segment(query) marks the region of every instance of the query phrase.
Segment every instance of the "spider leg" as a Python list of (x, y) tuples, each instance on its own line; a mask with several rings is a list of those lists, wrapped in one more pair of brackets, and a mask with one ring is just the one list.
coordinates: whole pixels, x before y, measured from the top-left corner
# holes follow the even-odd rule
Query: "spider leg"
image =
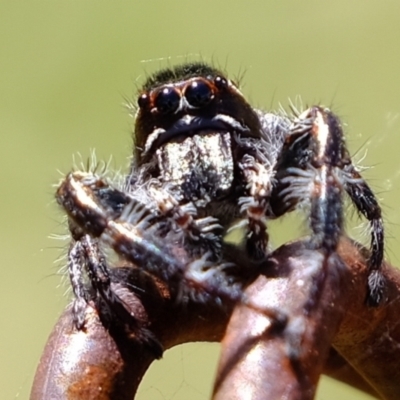
[(341, 166), (343, 153), (345, 149), (344, 145), (343, 132), (338, 118), (331, 112), (327, 109), (323, 109), (320, 107), (312, 107), (306, 115), (311, 118), (312, 122), (310, 133), (311, 135), (310, 147), (313, 153), (310, 160), (311, 169), (315, 173), (311, 186), (311, 207), (310, 214), (311, 220), (310, 224), (313, 232), (313, 239), (317, 247), (321, 247), (329, 254), (335, 252), (343, 229), (343, 204), (342, 200), (343, 192), (343, 187), (341, 182), (339, 173)]
[(98, 240), (94, 239), (89, 235), (85, 234), (80, 241), (83, 253), (85, 257), (87, 273), (94, 290), (96, 294), (100, 296), (105, 301), (107, 306), (114, 311), (120, 320), (128, 323), (132, 321), (132, 316), (124, 306), (122, 301), (111, 289), (111, 282), (109, 270), (104, 254), (101, 251), (99, 247)]
[(90, 288), (85, 285), (83, 275), (85, 269), (83, 256), (84, 252), (82, 246), (81, 240), (74, 240), (72, 243), (68, 252), (68, 271), (73, 292), (75, 296), (73, 304), (73, 318), (75, 327), (79, 330), (83, 330), (85, 323), (85, 310), (87, 304), (93, 296), (93, 293), (91, 293)]
[(384, 300), (384, 280), (380, 270), (381, 265), (383, 261), (384, 249), (384, 230), (381, 209), (371, 189), (353, 165), (349, 164), (344, 169), (345, 188), (354, 205), (361, 214), (370, 222), (371, 236), (371, 253), (369, 258), (368, 265), (370, 272), (368, 283), (369, 291), (367, 297), (368, 304), (372, 306), (377, 306)]
[(342, 203), (343, 191), (347, 192), (357, 209), (370, 221), (372, 234), (371, 241), (371, 256), (369, 262), (370, 273), (368, 281), (367, 302), (371, 305), (377, 305), (382, 301), (384, 282), (379, 270), (383, 257), (384, 233), (381, 215), (381, 210), (373, 193), (351, 163), (344, 141), (343, 133), (339, 119), (329, 110), (319, 107), (311, 107), (297, 118), (292, 126), (291, 133), (284, 147), (281, 159), (277, 165), (276, 181), (270, 201), (271, 212), (274, 217), (279, 216), (296, 208), (299, 203), (310, 201), (310, 226), (313, 233), (312, 244), (325, 250), (328, 254), (335, 251), (343, 229), (343, 207)]
[(277, 164), (275, 178), (275, 182), (270, 201), (270, 214), (275, 218), (293, 210), (303, 203), (310, 205), (310, 217), (309, 221), (312, 234), (311, 243), (317, 248), (323, 249), (328, 253), (335, 252), (342, 231), (343, 219), (342, 194), (343, 190), (338, 173), (341, 166), (341, 157), (344, 148), (343, 135), (338, 119), (329, 110), (318, 107), (312, 107), (299, 116), (294, 122), (289, 135), (283, 148), (281, 157)]
[[(115, 317), (118, 322), (128, 329), (128, 332), (134, 332), (135, 338), (147, 346), (156, 358), (161, 358), (163, 351), (162, 347), (151, 331), (141, 325), (141, 324), (129, 310), (129, 308), (112, 288), (109, 268), (106, 263), (106, 260), (99, 247), (98, 240), (94, 239), (85, 233), (79, 240), (74, 241), (68, 254), (68, 264), (71, 283), (75, 297), (73, 305), (73, 317), (75, 326), (79, 330), (85, 329), (85, 309), (87, 304), (92, 301), (97, 305), (96, 309), (100, 311), (104, 305), (108, 310), (106, 318)], [(83, 275), (86, 272), (90, 283), (85, 285)]]
[[(101, 318), (109, 323), (111, 318), (129, 332), (129, 334), (146, 345), (156, 358), (160, 358), (163, 351), (162, 347), (151, 331), (146, 328), (130, 311), (129, 305), (124, 303), (112, 286), (110, 270), (105, 257), (99, 246), (99, 241), (96, 237), (104, 228), (106, 221), (106, 215), (111, 218), (117, 217), (127, 200), (123, 194), (111, 188), (105, 186), (104, 182), (89, 173), (77, 173), (68, 175), (65, 181), (70, 185), (68, 189), (57, 192), (57, 199), (70, 213), (69, 227), (73, 240), (68, 253), (68, 267), (71, 284), (75, 297), (73, 305), (73, 316), (75, 327), (79, 330), (85, 329), (85, 310), (89, 302), (93, 303)], [(73, 203), (73, 196), (67, 194), (77, 194), (77, 204)], [(146, 220), (142, 212), (142, 228)], [(89, 230), (89, 234), (84, 232)]]
[[(72, 222), (85, 232), (84, 241), (79, 244), (79, 248), (84, 248), (84, 253), (79, 256), (85, 259), (88, 275), (95, 292), (119, 315), (121, 320), (130, 322), (135, 317), (130, 315), (124, 304), (110, 286), (110, 271), (99, 251), (97, 243), (101, 243), (113, 249), (115, 253), (144, 272), (150, 274), (167, 283), (173, 297), (178, 301), (182, 300), (182, 296), (195, 302), (206, 303), (210, 301), (223, 305), (238, 301), (242, 301), (247, 304), (247, 300), (243, 298), (243, 285), (254, 276), (254, 271), (244, 277), (234, 263), (223, 259), (214, 262), (212, 252), (206, 252), (199, 256), (187, 250), (182, 244), (182, 232), (169, 231), (168, 235), (160, 234), (160, 221), (147, 213), (143, 204), (133, 201), (125, 207), (122, 213), (116, 218), (109, 216), (93, 190), (93, 186), (89, 187), (79, 173), (68, 174), (57, 191), (57, 200), (63, 206)], [(283, 318), (278, 310), (263, 310), (264, 313), (275, 317), (279, 320)], [(80, 275), (77, 275), (78, 284), (82, 283)], [(250, 303), (250, 307), (258, 308)]]
[(136, 338), (142, 343), (146, 344), (157, 359), (162, 357), (163, 349), (161, 345), (149, 329), (141, 326), (140, 321), (129, 311), (129, 307), (118, 295), (112, 288), (111, 282), (110, 271), (104, 255), (100, 249), (99, 244), (97, 239), (93, 239), (90, 235), (86, 234), (81, 239), (82, 246), (86, 259), (86, 263), (88, 276), (96, 294), (100, 296), (107, 308), (112, 312), (108, 314), (116, 317), (118, 322), (128, 329), (129, 332), (134, 332)]

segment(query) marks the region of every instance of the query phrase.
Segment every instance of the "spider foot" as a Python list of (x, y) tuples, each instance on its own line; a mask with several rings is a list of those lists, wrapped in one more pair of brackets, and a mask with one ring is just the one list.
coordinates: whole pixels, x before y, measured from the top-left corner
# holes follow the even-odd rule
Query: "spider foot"
[(200, 253), (203, 254), (209, 252), (212, 254), (211, 258), (215, 260), (219, 259), (221, 257), (222, 233), (222, 226), (218, 223), (218, 219), (211, 217), (206, 217), (193, 220), (193, 228), (190, 233), (189, 238), (190, 244), (195, 244), (201, 249)]
[(377, 307), (385, 301), (385, 292), (386, 284), (385, 279), (381, 271), (377, 270), (372, 270), (368, 278), (368, 289), (366, 302), (369, 306), (373, 307)]
[(184, 273), (184, 278), (180, 285), (180, 293), (186, 293), (191, 300), (196, 302), (205, 303), (209, 301), (216, 302), (221, 306), (227, 303), (241, 299), (243, 294), (243, 287), (237, 280), (234, 271), (237, 266), (233, 263), (224, 261), (220, 263), (215, 263), (210, 260), (210, 252), (202, 257), (189, 263)]
[(76, 329), (80, 331), (85, 329), (85, 322), (86, 322), (85, 318), (87, 305), (88, 305), (85, 299), (81, 298), (75, 298), (73, 301), (72, 307), (73, 323)]
[(247, 228), (246, 251), (249, 256), (252, 260), (259, 261), (263, 260), (266, 256), (269, 237), (266, 228), (265, 206), (260, 202), (255, 201), (253, 197), (243, 197), (238, 201), (241, 206), (240, 212), (247, 214)]
[(261, 224), (258, 224), (253, 221), (251, 221), (249, 225), (250, 228), (247, 236), (246, 245), (246, 251), (253, 261), (261, 261), (266, 258), (267, 252), (268, 241), (269, 237), (265, 229), (265, 225)]

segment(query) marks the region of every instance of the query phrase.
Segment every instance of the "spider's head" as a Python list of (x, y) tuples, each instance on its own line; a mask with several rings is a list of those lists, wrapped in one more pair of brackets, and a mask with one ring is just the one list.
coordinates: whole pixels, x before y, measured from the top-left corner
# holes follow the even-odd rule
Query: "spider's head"
[(138, 98), (139, 109), (136, 117), (135, 130), (136, 157), (139, 164), (148, 161), (158, 148), (169, 142), (179, 142), (190, 136), (213, 133), (236, 132), (242, 136), (258, 138), (260, 129), (259, 119), (235, 84), (224, 76), (220, 71), (203, 63), (188, 63), (158, 72), (147, 80)]

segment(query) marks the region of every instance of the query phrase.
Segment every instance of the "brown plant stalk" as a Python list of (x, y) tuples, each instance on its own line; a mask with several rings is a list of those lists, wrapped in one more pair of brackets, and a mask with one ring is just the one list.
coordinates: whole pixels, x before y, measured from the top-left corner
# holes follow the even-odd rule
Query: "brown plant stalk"
[[(145, 295), (138, 296), (122, 287), (117, 278), (113, 285), (134, 313), (154, 333), (165, 349), (184, 343), (196, 341), (221, 341), (222, 349), (213, 395), (213, 399), (313, 399), (320, 374), (324, 373), (383, 399), (400, 399), (400, 325), (397, 317), (400, 313), (400, 272), (385, 263), (384, 272), (387, 283), (387, 302), (376, 309), (365, 304), (367, 282), (366, 253), (348, 239), (343, 239), (338, 250), (340, 257), (333, 255), (326, 259), (319, 251), (308, 249), (302, 241), (286, 244), (271, 254), (261, 273), (253, 283), (246, 288), (244, 299), (236, 304), (226, 304), (225, 309), (213, 303), (202, 304), (191, 302), (180, 304), (172, 299), (167, 286), (148, 276), (145, 280), (133, 267), (129, 269), (129, 284), (144, 289)], [(89, 305), (86, 310), (86, 331), (77, 331), (73, 326), (71, 309), (67, 308), (57, 323), (47, 343), (37, 370), (31, 393), (30, 400), (73, 399), (129, 400), (133, 399), (141, 379), (154, 358), (150, 350), (134, 338), (134, 333), (102, 323), (95, 308)]]

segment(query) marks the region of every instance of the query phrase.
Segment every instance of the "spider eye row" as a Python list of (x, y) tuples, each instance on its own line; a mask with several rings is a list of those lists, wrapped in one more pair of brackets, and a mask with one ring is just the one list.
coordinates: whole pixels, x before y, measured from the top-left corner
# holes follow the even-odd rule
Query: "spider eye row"
[(218, 76), (211, 80), (203, 78), (196, 78), (188, 80), (175, 84), (168, 84), (141, 94), (138, 99), (138, 104), (141, 110), (149, 109), (157, 112), (161, 114), (170, 114), (176, 112), (180, 107), (183, 99), (190, 108), (201, 108), (210, 104), (213, 100), (217, 92), (228, 85), (227, 79)]

